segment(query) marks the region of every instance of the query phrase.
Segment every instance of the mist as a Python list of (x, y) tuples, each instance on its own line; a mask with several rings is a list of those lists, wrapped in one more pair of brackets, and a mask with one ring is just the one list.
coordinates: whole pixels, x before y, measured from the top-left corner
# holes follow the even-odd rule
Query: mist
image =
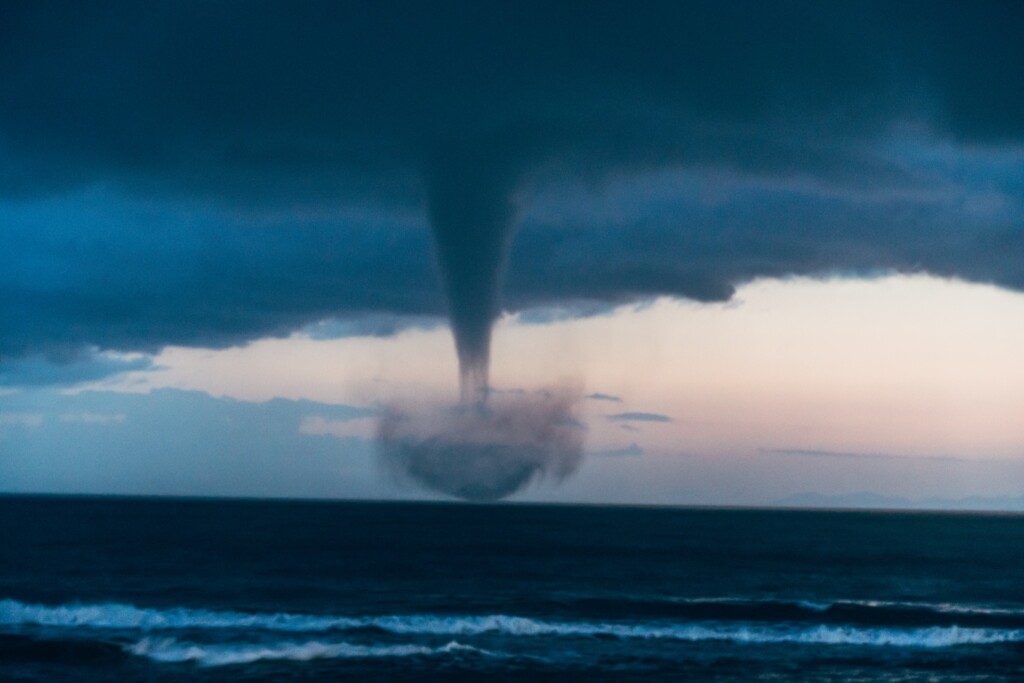
[(560, 482), (575, 472), (581, 462), (584, 429), (577, 417), (577, 409), (582, 397), (581, 392), (566, 388), (529, 393), (491, 395), (487, 399), (453, 406), (440, 402), (429, 402), (412, 407), (388, 406), (378, 423), (377, 446), (381, 461), (387, 471), (397, 478), (449, 496), (475, 501), (493, 501), (509, 496), (533, 482), (544, 480)]

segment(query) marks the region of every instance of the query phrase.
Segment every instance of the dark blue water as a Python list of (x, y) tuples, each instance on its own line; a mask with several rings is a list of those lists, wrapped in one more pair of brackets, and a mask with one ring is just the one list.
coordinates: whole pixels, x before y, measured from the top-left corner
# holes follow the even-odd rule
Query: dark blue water
[(0, 681), (117, 681), (546, 680), (845, 681), (1024, 681), (1024, 517), (909, 513), (865, 513), (523, 506), (34, 498), (0, 497)]

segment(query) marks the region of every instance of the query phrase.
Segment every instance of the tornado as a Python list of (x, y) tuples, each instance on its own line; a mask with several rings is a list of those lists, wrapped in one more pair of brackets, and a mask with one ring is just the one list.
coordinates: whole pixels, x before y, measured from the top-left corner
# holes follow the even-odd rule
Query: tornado
[(448, 313), (459, 362), (461, 399), (465, 403), (486, 400), (489, 381), (490, 351), (493, 324), (500, 313), (499, 296), (515, 227), (516, 211), (509, 182), (483, 165), (462, 158), (458, 162), (446, 164), (443, 170), (431, 175), (428, 192), (428, 210), (441, 280), (448, 304)]
[(493, 325), (500, 313), (500, 290), (517, 221), (514, 175), (476, 161), (493, 158), (493, 154), (452, 153), (428, 175), (428, 211), (441, 283), (445, 293), (459, 366), (460, 403), (452, 406), (432, 399), (413, 406), (386, 405), (378, 422), (377, 447), (381, 462), (392, 475), (441, 494), (472, 501), (495, 501), (510, 495), (539, 480), (561, 481), (572, 474), (581, 462), (584, 429), (576, 414), (583, 392), (565, 386), (530, 392), (492, 395), (489, 384), (490, 352)]

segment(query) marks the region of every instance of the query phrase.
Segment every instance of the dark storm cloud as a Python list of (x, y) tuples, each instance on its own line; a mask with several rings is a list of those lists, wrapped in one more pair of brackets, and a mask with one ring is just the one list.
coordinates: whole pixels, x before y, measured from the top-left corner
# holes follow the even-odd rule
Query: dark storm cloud
[(615, 312), (616, 306), (606, 301), (597, 301), (580, 299), (562, 301), (556, 304), (550, 304), (535, 306), (518, 313), (516, 319), (518, 323), (536, 325), (541, 325), (567, 321), (580, 318), (611, 315)]
[[(1024, 288), (1021, 145), (1024, 140), (1024, 16), (1017, 3), (498, 2), (6, 3), (0, 14), (0, 357), (83, 346), (151, 350), (170, 343), (217, 346), (290, 331), (331, 317), (451, 314), (464, 372), (485, 374), (490, 324), (501, 306), (563, 305), (581, 312), (663, 293), (706, 301), (727, 300), (737, 284), (761, 276), (922, 271)], [(431, 261), (431, 230), (442, 277), (438, 286)]]
[(348, 318), (323, 320), (303, 328), (302, 332), (310, 338), (317, 340), (339, 339), (350, 337), (390, 337), (407, 330), (433, 330), (442, 324), (441, 318), (426, 316), (404, 316), (382, 313), (373, 314), (357, 315)]
[(285, 335), (303, 326), (339, 316), (352, 318), (346, 331), (330, 324), (309, 328), (310, 335), (387, 334), (402, 325), (424, 326), (424, 313), (442, 315), (443, 306), (430, 259), (429, 235), (423, 224), (392, 216), (389, 222), (361, 217), (251, 217), (210, 208), (184, 209), (163, 202), (143, 206), (128, 204), (102, 191), (83, 197), (39, 202), (30, 207), (0, 208), (0, 354), (0, 359), (42, 349), (49, 355), (71, 354), (84, 343), (105, 348), (153, 351), (166, 344), (218, 347), (245, 342), (255, 336)]
[(83, 383), (102, 379), (130, 371), (153, 369), (152, 359), (145, 357), (125, 359), (92, 353), (83, 352), (72, 358), (59, 358), (40, 356), (29, 356), (6, 362), (0, 365), (0, 387), (20, 387)]

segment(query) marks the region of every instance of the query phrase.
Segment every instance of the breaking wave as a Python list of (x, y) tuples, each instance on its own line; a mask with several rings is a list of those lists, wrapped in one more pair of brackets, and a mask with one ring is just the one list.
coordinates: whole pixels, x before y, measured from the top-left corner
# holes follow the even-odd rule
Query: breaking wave
[(243, 664), (267, 660), (282, 660), (305, 661), (320, 659), (377, 658), (444, 655), (457, 652), (490, 655), (488, 651), (453, 641), (441, 647), (431, 647), (408, 644), (386, 645), (366, 645), (343, 642), (280, 642), (265, 644), (205, 644), (179, 641), (172, 638), (147, 638), (125, 648), (128, 653), (164, 663), (184, 663), (189, 662), (208, 667)]
[[(1024, 628), (975, 627), (952, 624), (921, 626), (868, 626), (851, 624), (704, 620), (700, 621), (647, 620), (643, 621), (557, 620), (508, 615), (456, 616), (424, 614), (412, 615), (342, 616), (200, 610), (184, 608), (154, 609), (114, 603), (48, 606), (9, 600), (0, 600), (0, 628), (46, 627), (64, 629), (111, 629), (136, 632), (217, 631), (312, 633), (374, 631), (413, 636), (468, 637), (491, 634), (505, 636), (606, 637), (622, 639), (659, 639), (679, 641), (723, 641), (741, 644), (770, 644), (781, 643), (922, 648), (941, 648), (961, 645), (1024, 642)], [(356, 656), (406, 656), (436, 653), (438, 649), (419, 645), (358, 645), (346, 643), (278, 643), (267, 645), (206, 645), (181, 643), (173, 639), (144, 639), (131, 646), (130, 652), (161, 661), (195, 661), (201, 663), (242, 660), (246, 657), (291, 659)], [(822, 612), (821, 604), (804, 609)], [(467, 647), (453, 641), (444, 647)]]

